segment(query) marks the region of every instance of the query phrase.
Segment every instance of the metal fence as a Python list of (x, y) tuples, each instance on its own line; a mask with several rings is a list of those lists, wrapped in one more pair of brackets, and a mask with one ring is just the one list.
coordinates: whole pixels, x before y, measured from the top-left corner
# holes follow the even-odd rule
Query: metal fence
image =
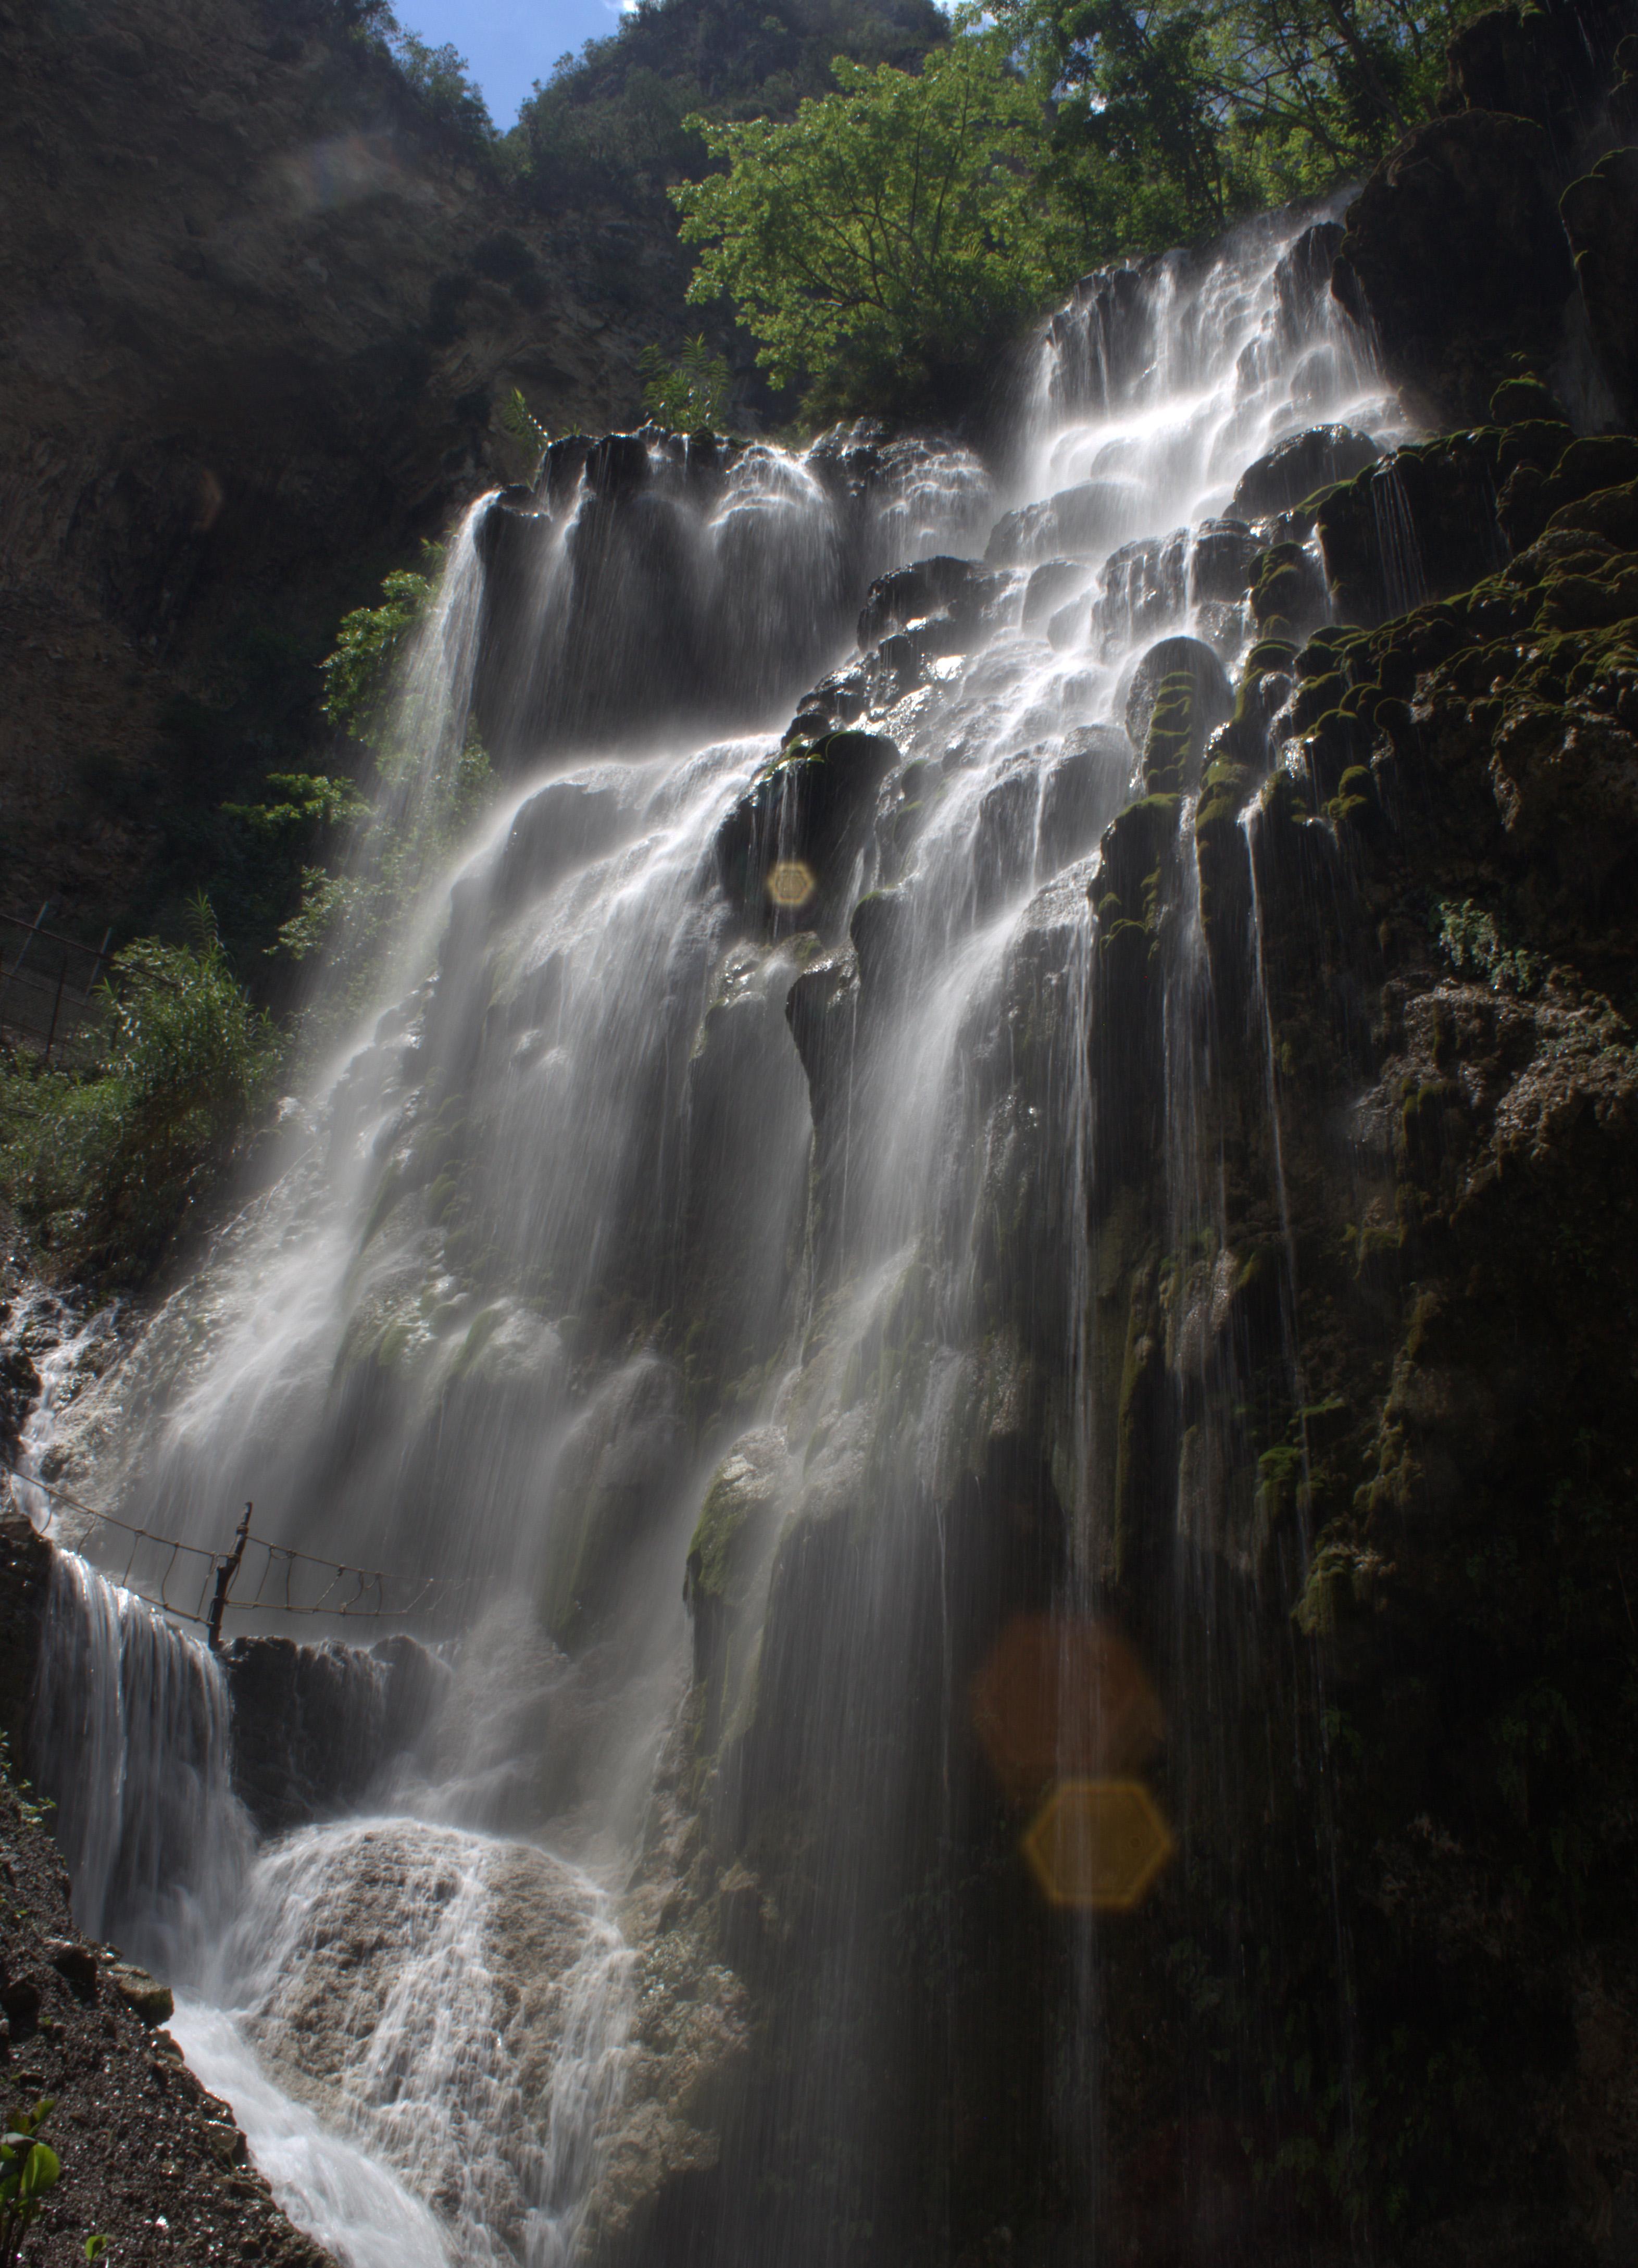
[(107, 972), (111, 930), (97, 948), (46, 927), (47, 905), (33, 922), (0, 913), (0, 1035), (14, 1045), (40, 1052), (47, 1062), (86, 1068), (100, 1060), (106, 1039), (107, 1002), (102, 982)]

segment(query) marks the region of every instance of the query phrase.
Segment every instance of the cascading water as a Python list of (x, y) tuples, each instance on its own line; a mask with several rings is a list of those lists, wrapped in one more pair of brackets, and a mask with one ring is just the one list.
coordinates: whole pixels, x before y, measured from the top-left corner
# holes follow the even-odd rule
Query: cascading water
[[(285, 1544), (466, 1581), (490, 1610), (459, 1639), (442, 1714), (383, 1815), (305, 1828), (255, 1857), (200, 1959), (184, 2038), (241, 2110), (290, 2206), (356, 2264), (381, 2259), (342, 2167), (391, 2187), (397, 2258), (546, 2263), (570, 2257), (628, 2064), (630, 1966), (608, 1896), (654, 1843), (656, 1771), (685, 1733), (716, 1863), (744, 1871), (749, 1970), (781, 2043), (731, 2143), (768, 2176), (717, 2198), (698, 2258), (949, 2257), (975, 2165), (1014, 2149), (1067, 2229), (1091, 2230), (1098, 2205), (1094, 1934), (1077, 1924), (1054, 1953), (995, 1871), (996, 1793), (968, 1752), (966, 1693), (1007, 1611), (1085, 1619), (1147, 1554), (1172, 1567), (1150, 1637), (1161, 1682), (1196, 1695), (1178, 1832), (1239, 1769), (1217, 1701), (1235, 1686), (1234, 1586), (1260, 1581), (1253, 1521), (1230, 1486), (1235, 1396), (1252, 1390), (1227, 1346), (1214, 1062), (1234, 1017), (1212, 960), (1198, 759), (1177, 801), (1150, 779), (1180, 673), (1215, 722), (1255, 629), (1244, 595), (1251, 558), (1283, 536), (1300, 585), (1306, 529), (1281, 517), (1341, 462), (1368, 459), (1395, 420), (1298, 225), (1268, 221), (1219, 249), (1094, 278), (1051, 326), (983, 564), (961, 559), (994, 512), (970, 455), (851, 434), (797, 458), (629, 436), (555, 453), (534, 496), (485, 499), (456, 540), (414, 702), (434, 770), (476, 718), (498, 757), (555, 767), (513, 789), (437, 893), (437, 955), (296, 1116), (292, 1162), (75, 1412), (70, 1455), (81, 1491), (209, 1546), (242, 1498)], [(1164, 1126), (1130, 1125), (1108, 970), (1142, 930), (1148, 864), (1124, 880), (1098, 842), (1141, 785), (1157, 811), (1153, 871), (1192, 877), (1163, 940)], [(1121, 1187), (1159, 1150), (1167, 1201), (1149, 1334), (1105, 1313), (1137, 1248)], [(1162, 1542), (1131, 1521), (1151, 1437), (1172, 1425), (1185, 1441)], [(345, 1929), (378, 1905), (383, 1954), (341, 2013), (321, 2021)], [(828, 663), (790, 731), (666, 747), (663, 715), (768, 724)], [(1017, 2132), (966, 2100), (979, 2053)], [(875, 576), (853, 659), (841, 616)]]

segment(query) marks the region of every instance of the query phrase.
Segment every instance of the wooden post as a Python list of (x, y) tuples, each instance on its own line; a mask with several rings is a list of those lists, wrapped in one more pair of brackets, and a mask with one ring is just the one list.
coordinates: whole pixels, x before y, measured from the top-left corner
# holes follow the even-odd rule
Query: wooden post
[(107, 948), (113, 934), (113, 929), (110, 925), (106, 931), (86, 983), (84, 996), (85, 1001), (89, 1005), (97, 979), (98, 971), (107, 956)]
[(44, 1064), (48, 1066), (59, 1015), (66, 976), (66, 957), (60, 971), (44, 1054)]
[(50, 909), (52, 901), (48, 900), (43, 903), (37, 917), (25, 939), (13, 969), (20, 968), (36, 932), (42, 929), (46, 916)]
[(218, 1566), (217, 1584), (208, 1616), (208, 1642), (212, 1653), (220, 1652), (222, 1624), (231, 1586), (244, 1556), (253, 1508), (252, 1502), (246, 1502), (243, 1517), (237, 1530), (233, 1550)]

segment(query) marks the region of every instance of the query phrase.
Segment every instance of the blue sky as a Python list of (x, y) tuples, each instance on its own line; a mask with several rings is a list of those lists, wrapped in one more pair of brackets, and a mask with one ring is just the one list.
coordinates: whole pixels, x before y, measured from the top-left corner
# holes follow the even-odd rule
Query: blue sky
[(452, 43), (466, 58), (498, 128), (508, 129), (535, 79), (547, 77), (560, 55), (616, 28), (621, 10), (607, 0), (394, 0), (394, 12), (404, 26), (435, 47)]

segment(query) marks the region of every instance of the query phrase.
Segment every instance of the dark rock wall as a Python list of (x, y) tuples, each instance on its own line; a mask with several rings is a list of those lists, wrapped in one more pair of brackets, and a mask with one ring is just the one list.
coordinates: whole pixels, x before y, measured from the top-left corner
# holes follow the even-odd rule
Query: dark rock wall
[[(499, 395), (518, 384), (555, 428), (618, 423), (636, 407), (641, 313), (587, 278), (597, 214), (525, 212), (429, 136), (386, 70), (308, 11), (235, 0), (218, 5), (110, 0), (93, 20), (24, 5), (0, 11), (0, 317), (7, 372), (0, 416), (0, 904), (33, 914), (46, 896), (94, 938), (110, 920), (152, 915), (157, 886), (193, 887), (213, 806), (248, 789), (291, 744), (322, 747), (314, 669), (344, 608), (371, 600), (382, 572), (444, 531), (458, 501), (516, 469), (492, 417)], [(154, 876), (155, 857), (184, 864), (191, 843), (194, 877)]]
[(1494, 387), (1520, 357), (1544, 372), (1554, 364), (1584, 423), (1633, 422), (1629, 297), (1613, 281), (1633, 243), (1633, 208), (1623, 159), (1609, 152), (1631, 139), (1634, 19), (1621, 0), (1562, 0), (1549, 8), (1495, 7), (1469, 24), (1453, 42), (1442, 115), (1412, 131), (1373, 175), (1348, 212), (1333, 276), (1339, 298), (1374, 328), (1391, 372), (1419, 421), (1436, 425), (1482, 416)]

